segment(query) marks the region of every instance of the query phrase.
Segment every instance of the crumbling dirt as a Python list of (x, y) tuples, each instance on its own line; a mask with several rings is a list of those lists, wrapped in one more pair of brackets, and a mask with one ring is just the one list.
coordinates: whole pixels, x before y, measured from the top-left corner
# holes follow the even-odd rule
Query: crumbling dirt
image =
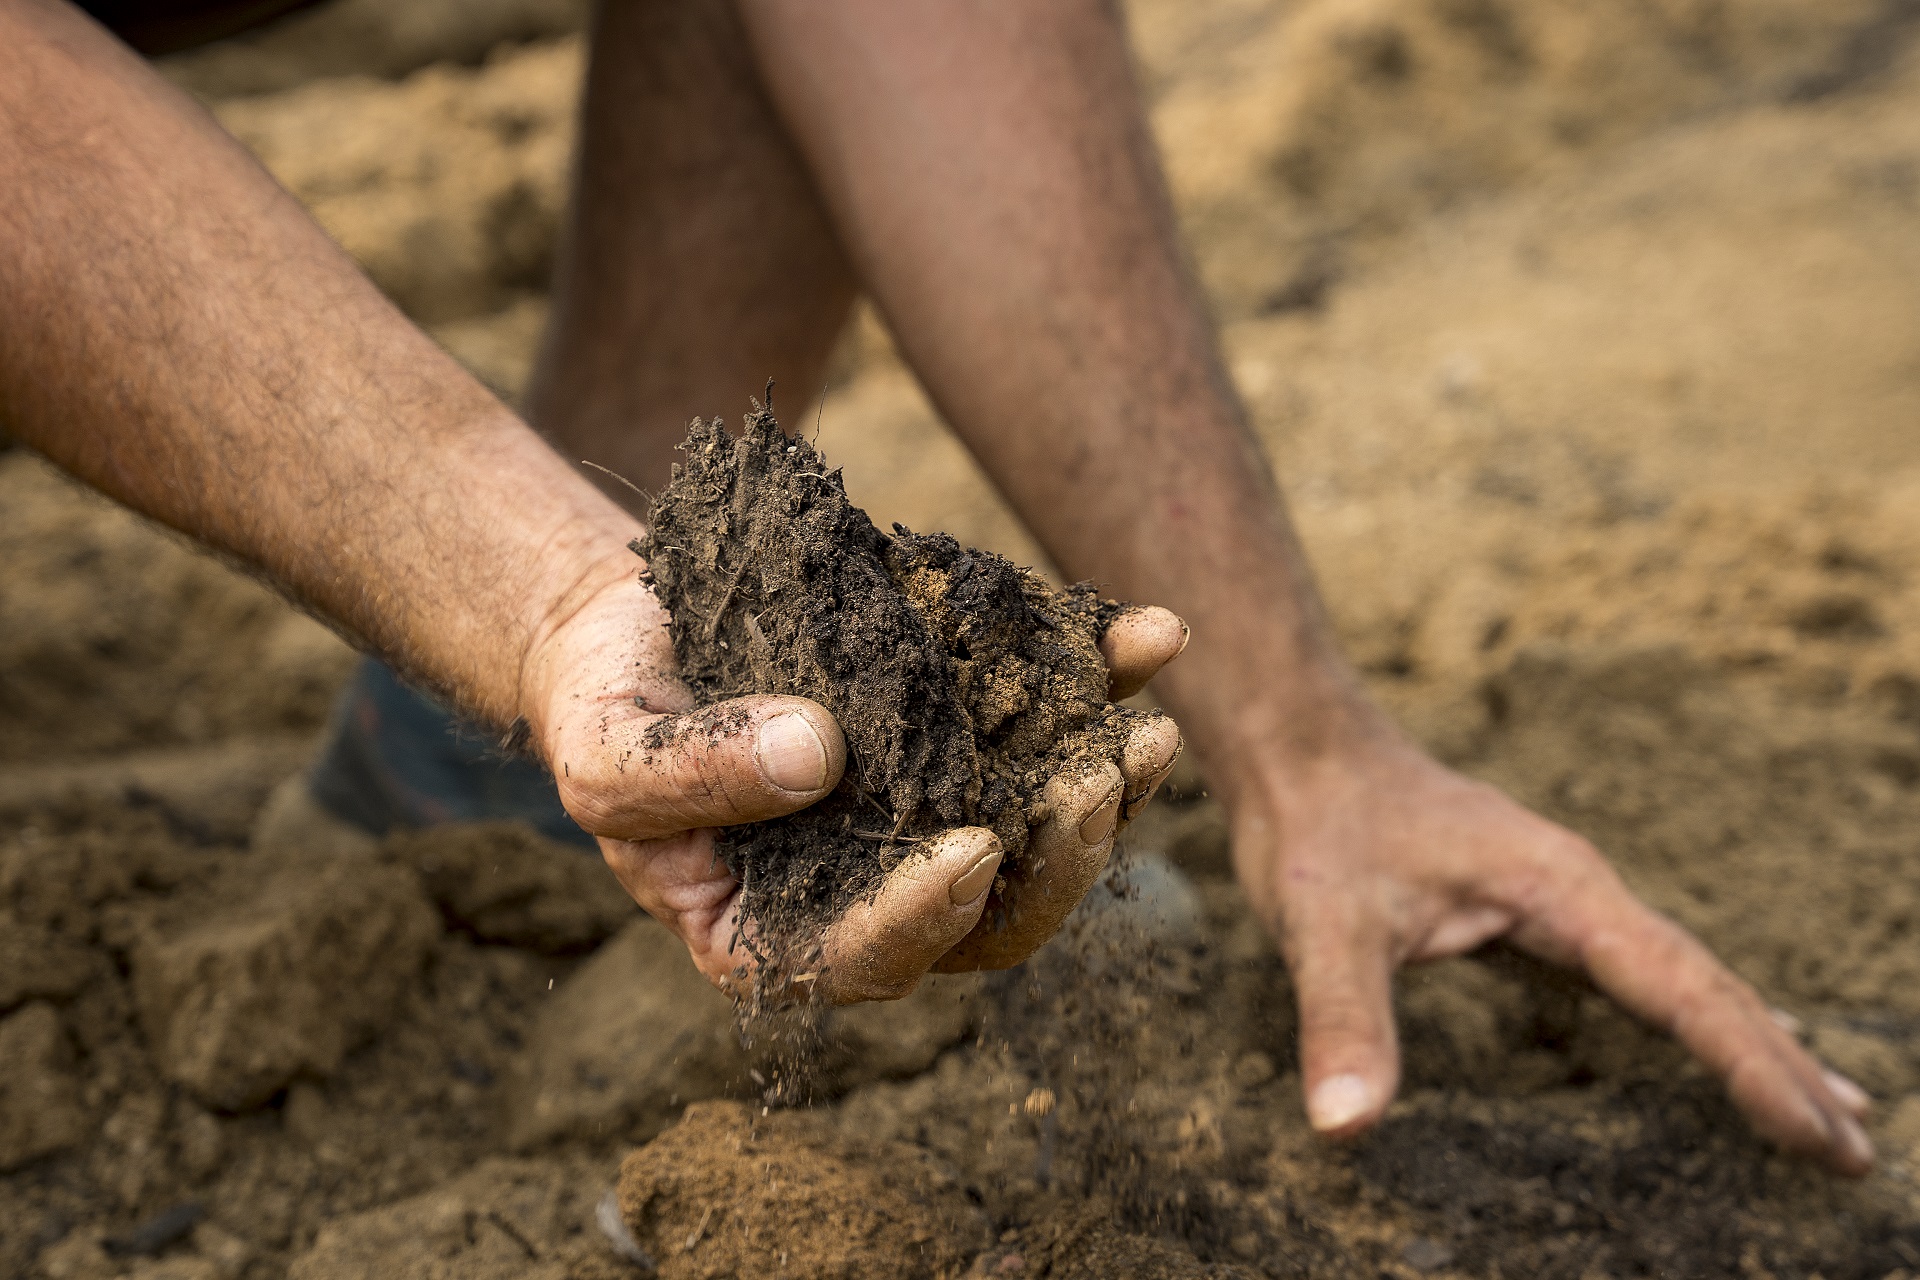
[[(820, 1117), (796, 1111), (757, 1117), (752, 1109), (735, 1101), (690, 1106), (677, 1127), (623, 1161), (618, 1188), (618, 1206), (639, 1247), (665, 1276), (681, 1280), (721, 1280), (732, 1276), (800, 1274), (859, 1280), (932, 1280), (959, 1274), (987, 1241), (988, 1223), (953, 1172), (920, 1146), (860, 1141), (838, 1132)], [(802, 1218), (814, 1225), (796, 1234), (787, 1225)]]
[[(1203, 274), (1213, 286), (1237, 378), (1315, 555), (1344, 641), (1377, 693), (1432, 749), (1597, 839), (1634, 888), (1696, 930), (1873, 1094), (1883, 1165), (1857, 1185), (1770, 1154), (1687, 1057), (1584, 988), (1500, 953), (1431, 965), (1401, 976), (1404, 1096), (1375, 1134), (1331, 1149), (1308, 1132), (1299, 1104), (1292, 994), (1283, 967), (1231, 883), (1223, 811), (1186, 777), (1180, 803), (1152, 806), (1129, 831), (1122, 908), (1077, 919), (1061, 947), (1002, 980), (842, 1013), (813, 1125), (846, 1139), (784, 1149), (802, 1176), (886, 1177), (846, 1152), (906, 1147), (954, 1180), (912, 1213), (951, 1203), (952, 1187), (987, 1224), (955, 1235), (983, 1276), (1862, 1278), (1920, 1275), (1920, 74), (1910, 4), (1766, 0), (1613, 6), (1559, 0), (1141, 0), (1132, 6), (1157, 125)], [(593, 878), (604, 873), (523, 831), (449, 830), (389, 842), (366, 879), (334, 878), (247, 843), (247, 819), (345, 674), (344, 649), (265, 592), (78, 491), (29, 457), (0, 457), (0, 1274), (64, 1279), (610, 1278), (642, 1273), (598, 1224), (621, 1162), (639, 1143), (688, 1185), (717, 1188), (740, 1162), (726, 1145), (670, 1129), (693, 1098), (739, 1100), (770, 1133), (787, 1125), (731, 1036), (729, 1007), (661, 935)], [(523, 379), (543, 304), (531, 267), (550, 235), (580, 46), (574, 37), (502, 50), (474, 65), (300, 70), (306, 35), (257, 73), (209, 60), (183, 79), (274, 92), (216, 103), (381, 280), (499, 387)], [(871, 315), (851, 342), (821, 420), (821, 445), (880, 524), (951, 530), (1018, 563), (1039, 562), (891, 356)], [(303, 928), (298, 912), (267, 912), (250, 944), (263, 977), (307, 975), (302, 1018), (281, 1022), (256, 985), (228, 980), (233, 1035), (282, 1050), (292, 1072), (262, 1103), (225, 1112), (176, 1076), (163, 1040), (148, 1039), (145, 949), (197, 933), (248, 942), (234, 916), (248, 903), (297, 903), (352, 927), (366, 883), (403, 948), (370, 950), (378, 930)], [(835, 1254), (836, 1229), (802, 1211), (770, 1223), (792, 1262)], [(410, 981), (369, 983), (362, 1003), (335, 976), (405, 963)], [(473, 7), (354, 4), (354, 21)], [(458, 39), (395, 42), (474, 62)]]
[[(1090, 583), (1061, 590), (997, 554), (963, 547), (949, 535), (880, 530), (847, 498), (841, 478), (805, 439), (785, 435), (770, 410), (755, 408), (736, 439), (719, 420), (695, 421), (670, 485), (651, 502), (648, 533), (636, 546), (667, 610), (681, 676), (705, 703), (757, 692), (804, 696), (826, 705), (847, 737), (849, 766), (833, 794), (796, 815), (722, 831), (717, 847), (741, 883), (741, 919), (749, 946), (781, 953), (806, 944), (851, 903), (869, 894), (918, 841), (957, 826), (989, 827), (1000, 839), (1008, 870), (1019, 866), (1032, 827), (1045, 819), (1041, 790), (1051, 777), (1084, 762), (1117, 756), (1140, 712), (1109, 704), (1099, 637), (1119, 606), (1099, 600)], [(656, 721), (646, 745), (662, 751), (674, 730), (702, 721)]]

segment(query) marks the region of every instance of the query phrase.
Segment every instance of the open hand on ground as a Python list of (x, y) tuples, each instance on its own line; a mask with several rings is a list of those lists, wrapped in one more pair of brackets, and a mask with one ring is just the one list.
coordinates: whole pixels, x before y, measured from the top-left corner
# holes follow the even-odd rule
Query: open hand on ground
[[(779, 817), (821, 800), (833, 790), (847, 764), (844, 738), (827, 709), (808, 699), (769, 695), (747, 696), (693, 710), (691, 694), (677, 678), (664, 609), (626, 566), (546, 634), (529, 655), (521, 687), (533, 743), (553, 770), (565, 809), (598, 840), (610, 868), (637, 903), (680, 935), (701, 971), (724, 990), (742, 978), (751, 957), (737, 943), (739, 885), (715, 850), (711, 829)], [(999, 968), (1020, 962), (1053, 934), (1106, 866), (1118, 832), (1170, 772), (1181, 742), (1172, 722), (1161, 716), (1133, 731), (1116, 760), (1091, 763), (1051, 782), (1044, 793), (1048, 811), (1016, 873), (1000, 878), (1001, 842), (984, 828), (957, 828), (925, 841), (890, 875), (874, 898), (847, 911), (823, 940), (820, 995), (834, 1003), (901, 997), (930, 969)], [(1115, 697), (1135, 692), (1185, 645), (1185, 626), (1166, 610), (1145, 607), (1120, 616), (1103, 643)], [(994, 920), (982, 918), (997, 878), (1002, 882)]]
[(1793, 1038), (1759, 996), (1684, 929), (1639, 901), (1589, 842), (1517, 805), (1499, 792), (1443, 769), (1373, 712), (1343, 746), (1307, 767), (1244, 767), (1232, 781), (1235, 859), (1254, 906), (1280, 939), (1294, 976), (1300, 1009), (1302, 1070), (1310, 1122), (1331, 1137), (1355, 1135), (1381, 1118), (1398, 1084), (1399, 1062), (1391, 995), (1392, 972), (1401, 964), (1458, 955), (1500, 936), (1545, 960), (1580, 969), (1625, 1008), (1679, 1038), (1720, 1077), (1759, 1132), (1784, 1147), (1856, 1176), (1871, 1168), (1873, 1149), (1858, 1121), (1869, 1100), (1857, 1086), (1820, 1066)]

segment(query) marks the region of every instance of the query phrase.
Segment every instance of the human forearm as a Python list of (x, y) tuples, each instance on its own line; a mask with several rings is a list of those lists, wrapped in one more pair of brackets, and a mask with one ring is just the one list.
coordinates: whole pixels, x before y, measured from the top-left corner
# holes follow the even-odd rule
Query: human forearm
[(775, 97), (813, 164), (849, 250), (930, 392), (1065, 572), (1179, 611), (1194, 627), (1193, 648), (1159, 686), (1196, 744), (1222, 768), (1249, 747), (1315, 752), (1360, 703), (1352, 677), (1335, 653), (1309, 571), (1220, 362), (1204, 305), (1179, 255), (1170, 208), (1130, 74), (1122, 33), (1105, 6), (1086, 0), (1051, 6), (896, 6), (877, 0), (742, 0)]
[(399, 315), (281, 189), (215, 123), (74, 10), (54, 3), (0, 4), (0, 42), (9, 52), (0, 87), (0, 253), (0, 411), (10, 432), (117, 498), (260, 569), (306, 603), (497, 724), (520, 715), (520, 657), (567, 602), (574, 580), (611, 572), (636, 524), (575, 474), (489, 394)]

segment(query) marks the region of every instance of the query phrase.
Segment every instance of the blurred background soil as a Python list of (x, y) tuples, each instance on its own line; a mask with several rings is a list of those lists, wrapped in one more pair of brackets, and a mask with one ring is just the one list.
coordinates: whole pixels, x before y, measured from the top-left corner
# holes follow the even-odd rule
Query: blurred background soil
[[(264, 795), (305, 757), (351, 654), (259, 586), (68, 483), (22, 451), (0, 456), (0, 1274), (79, 1278), (643, 1275), (595, 1221), (626, 1219), (662, 1275), (1610, 1276), (1920, 1276), (1920, 139), (1920, 7), (1909, 0), (1136, 0), (1129, 7), (1155, 123), (1240, 384), (1279, 469), (1345, 641), (1378, 693), (1439, 755), (1598, 839), (1637, 890), (1690, 926), (1801, 1023), (1815, 1048), (1873, 1092), (1881, 1170), (1846, 1186), (1765, 1151), (1695, 1066), (1572, 982), (1497, 952), (1402, 976), (1407, 1094), (1377, 1134), (1346, 1150), (1316, 1144), (1300, 1114), (1288, 980), (1230, 884), (1222, 816), (1195, 769), (1131, 836), (1134, 866), (1040, 963), (1002, 983), (941, 981), (905, 1003), (844, 1014), (831, 1028), (812, 1113), (760, 1112), (770, 1061), (740, 1049), (723, 1003), (596, 865), (507, 826), (396, 836), (371, 857), (318, 864), (247, 844)], [(582, 57), (575, 0), (341, 0), (168, 64), (437, 338), (506, 396), (521, 387), (542, 320)], [(864, 313), (843, 341), (820, 441), (874, 517), (1041, 559)], [(631, 1161), (611, 1202), (621, 1157), (694, 1104), (684, 1125)]]

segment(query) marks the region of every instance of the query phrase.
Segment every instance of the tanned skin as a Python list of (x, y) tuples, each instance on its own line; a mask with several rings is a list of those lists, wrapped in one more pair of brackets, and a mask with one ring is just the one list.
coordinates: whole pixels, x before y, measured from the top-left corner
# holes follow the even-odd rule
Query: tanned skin
[[(657, 485), (688, 402), (721, 405), (766, 374), (808, 388), (856, 290), (872, 295), (927, 388), (1063, 569), (1187, 617), (1199, 659), (1167, 668), (1155, 688), (1187, 728), (1232, 816), (1239, 877), (1294, 969), (1310, 1119), (1335, 1137), (1359, 1132), (1382, 1115), (1398, 1080), (1390, 975), (1399, 964), (1459, 953), (1498, 937), (1586, 973), (1628, 1008), (1685, 1040), (1770, 1138), (1852, 1174), (1871, 1165), (1858, 1088), (1819, 1068), (1749, 988), (1679, 927), (1637, 901), (1589, 843), (1429, 760), (1371, 705), (1338, 652), (1277, 490), (1236, 399), (1179, 243), (1115, 12), (1098, 0), (901, 4), (891, 0), (693, 0), (607, 6), (598, 21), (575, 209), (531, 416), (568, 450)], [(484, 719), (527, 723), (563, 794), (638, 900), (679, 930), (706, 971), (724, 977), (731, 891), (698, 827), (791, 811), (830, 788), (845, 750), (825, 711), (797, 699), (758, 699), (754, 715), (811, 734), (774, 734), (757, 754), (708, 742), (650, 772), (610, 775), (602, 739), (632, 740), (631, 692), (681, 707), (657, 611), (617, 549), (636, 528), (396, 315), (238, 147), (74, 12), (49, 0), (0, 0), (0, 185), (0, 412), (11, 430), (94, 484), (252, 565)], [(879, 918), (852, 921), (836, 942), (849, 997), (897, 994), (975, 925), (953, 887), (996, 851), (963, 831), (943, 841), (922, 881), (890, 885)], [(1109, 850), (1120, 804), (1151, 791), (1176, 743), (1133, 744), (1113, 775), (1058, 781), (1075, 826), (1042, 833), (1071, 854), (1072, 874), (1033, 895), (1041, 927)], [(1110, 657), (1129, 688), (1180, 647), (1179, 620), (1156, 611)]]
[[(1865, 1096), (1807, 1056), (1757, 995), (1684, 931), (1637, 900), (1588, 842), (1431, 761), (1372, 705), (1339, 653), (1277, 488), (1225, 372), (1203, 301), (1185, 262), (1114, 6), (1095, 0), (904, 5), (885, 0), (688, 0), (605, 6), (597, 17), (573, 210), (550, 329), (528, 402), (534, 422), (576, 457), (592, 457), (657, 488), (679, 437), (678, 398), (716, 404), (769, 371), (786, 387), (818, 387), (828, 347), (857, 291), (871, 295), (934, 400), (1066, 573), (1172, 607), (1193, 625), (1192, 654), (1155, 680), (1232, 814), (1236, 867), (1254, 906), (1280, 941), (1296, 978), (1309, 1115), (1325, 1133), (1349, 1136), (1378, 1120), (1398, 1084), (1391, 971), (1503, 937), (1549, 960), (1583, 969), (1628, 1008), (1679, 1036), (1719, 1074), (1760, 1129), (1784, 1145), (1858, 1174), (1873, 1158), (1857, 1119)], [(638, 351), (671, 351), (667, 362), (633, 360)]]
[[(554, 772), (567, 810), (594, 835), (635, 900), (678, 932), (705, 973), (724, 985), (736, 976), (737, 885), (713, 853), (710, 828), (789, 813), (826, 795), (845, 766), (845, 743), (826, 709), (806, 699), (762, 696), (738, 700), (749, 731), (677, 735), (671, 748), (652, 753), (640, 739), (654, 719), (692, 706), (675, 673), (663, 609), (638, 579), (638, 520), (599, 492), (389, 305), (298, 205), (212, 120), (76, 10), (49, 0), (10, 0), (0, 6), (7, 75), (0, 80), (0, 334), (0, 419), (12, 433), (89, 483), (263, 574), (477, 718), (523, 736)], [(1001, 849), (989, 831), (965, 827), (931, 841), (824, 939), (825, 996), (834, 1001), (902, 996), (931, 966), (998, 967), (1017, 963), (1050, 935), (1108, 861), (1128, 794), (1150, 792), (1171, 768), (1179, 734), (1165, 721), (1140, 729), (1113, 763), (1054, 779), (1046, 790), (1055, 815), (1033, 833), (1044, 869), (1010, 877), (1005, 928), (981, 924)], [(1185, 628), (1164, 609), (1145, 609), (1106, 646), (1114, 670), (1140, 678), (1180, 650)]]

